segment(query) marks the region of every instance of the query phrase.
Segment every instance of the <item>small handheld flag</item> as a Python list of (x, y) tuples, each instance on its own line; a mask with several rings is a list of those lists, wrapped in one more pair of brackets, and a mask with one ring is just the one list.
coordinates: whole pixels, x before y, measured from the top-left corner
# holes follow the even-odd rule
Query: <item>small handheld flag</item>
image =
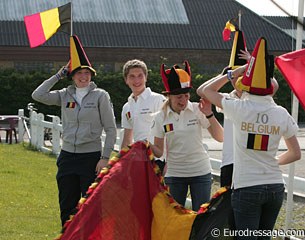
[(71, 3), (42, 12), (33, 14), (24, 17), (24, 20), (28, 37), (29, 42), (31, 48), (33, 48), (43, 44), (53, 35), (60, 30), (65, 32), (70, 33), (71, 17)]
[(223, 37), (223, 41), (228, 41), (232, 38), (230, 38), (231, 32), (238, 30), (238, 29), (232, 22), (236, 19), (230, 19), (230, 20), (226, 22), (225, 28), (223, 30), (222, 35)]

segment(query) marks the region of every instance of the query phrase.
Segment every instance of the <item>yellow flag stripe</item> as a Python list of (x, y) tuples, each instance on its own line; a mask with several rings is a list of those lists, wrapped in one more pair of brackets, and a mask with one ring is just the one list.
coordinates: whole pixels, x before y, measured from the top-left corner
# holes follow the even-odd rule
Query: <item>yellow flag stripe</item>
[(154, 198), (152, 203), (152, 207), (154, 215), (152, 223), (151, 238), (153, 240), (157, 240), (164, 239), (165, 235), (167, 240), (188, 239), (192, 228), (193, 223), (196, 217), (196, 212), (190, 213), (182, 213), (179, 209), (175, 209), (170, 203), (168, 198), (164, 192), (159, 192)]
[(57, 30), (60, 26), (61, 24), (60, 22), (58, 8), (54, 8), (40, 13), (41, 21), (43, 30), (46, 40), (50, 38)]
[(263, 135), (256, 135), (254, 141), (254, 145), (253, 149), (260, 150), (261, 150), (262, 136)]

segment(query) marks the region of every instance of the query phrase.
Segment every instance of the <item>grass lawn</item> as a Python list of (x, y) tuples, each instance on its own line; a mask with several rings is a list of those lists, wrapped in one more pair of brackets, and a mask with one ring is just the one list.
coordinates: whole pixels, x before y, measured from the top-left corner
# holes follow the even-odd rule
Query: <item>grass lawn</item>
[[(55, 178), (57, 169), (55, 156), (45, 154), (37, 151), (33, 151), (21, 144), (2, 144), (0, 146), (0, 191), (1, 195), (0, 202), (0, 214), (1, 218), (0, 225), (0, 239), (11, 240), (32, 240), (53, 239), (58, 236), (61, 229), (57, 192), (56, 180)], [(305, 203), (294, 203), (293, 213), (292, 228), (297, 229), (304, 229), (305, 207)], [(276, 224), (275, 229), (283, 229), (285, 220), (285, 200)], [(214, 181), (212, 194), (219, 188), (219, 183)]]
[(1, 191), (0, 206), (0, 214), (1, 218), (0, 225), (0, 239), (13, 240), (53, 239), (59, 234), (61, 227), (59, 216), (59, 211), (56, 180), (56, 160), (55, 156), (48, 155), (35, 151), (30, 150), (21, 144), (2, 144), (0, 146), (0, 187)]

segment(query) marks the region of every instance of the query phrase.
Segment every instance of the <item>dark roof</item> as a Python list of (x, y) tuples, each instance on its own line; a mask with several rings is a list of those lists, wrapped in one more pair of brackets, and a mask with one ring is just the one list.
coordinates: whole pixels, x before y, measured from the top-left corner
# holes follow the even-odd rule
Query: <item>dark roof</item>
[[(242, 14), (241, 21), (247, 44), (249, 50), (253, 49), (255, 43), (260, 36), (264, 36), (268, 41), (269, 51), (291, 51), (291, 37), (255, 13), (245, 7), (234, 0), (182, 0), (189, 23), (143, 23), (101, 22), (73, 22), (73, 31), (81, 40), (84, 47), (95, 47), (114, 48), (118, 47), (131, 48), (143, 48), (202, 49), (218, 50), (231, 49), (232, 41), (224, 42), (222, 39), (222, 31), (227, 21), (232, 18), (237, 17), (239, 10)], [(0, 21), (0, 46), (29, 46), (23, 21)], [(68, 46), (68, 35), (61, 33), (56, 33), (44, 46)], [(94, 9), (76, 9), (76, 11), (83, 11), (90, 12)], [(140, 7), (146, 7), (143, 3)]]
[[(283, 29), (296, 29), (297, 27), (297, 17), (293, 16), (288, 17), (282, 16), (265, 16), (263, 17), (267, 19), (278, 26)], [(305, 30), (305, 18), (303, 18), (303, 30)]]
[(2, 1), (0, 11), (0, 20), (17, 21), (23, 21), (23, 17), (29, 15), (40, 12), (59, 7), (72, 1), (73, 22), (98, 22), (127, 23), (125, 22), (134, 23), (178, 23), (186, 24), (188, 21), (183, 2), (182, 0), (169, 0), (171, 1), (163, 0), (92, 0), (88, 1), (80, 0), (60, 0), (52, 1), (30, 0), (11, 0), (7, 1)]

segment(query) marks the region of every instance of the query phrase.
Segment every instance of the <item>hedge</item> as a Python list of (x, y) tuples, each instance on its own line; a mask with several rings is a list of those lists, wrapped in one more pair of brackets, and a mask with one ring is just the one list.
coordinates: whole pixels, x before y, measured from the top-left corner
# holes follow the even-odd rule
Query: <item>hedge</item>
[[(28, 114), (26, 108), (27, 104), (30, 102), (34, 102), (38, 112), (60, 116), (60, 108), (56, 106), (49, 106), (36, 102), (31, 98), (31, 94), (34, 89), (46, 79), (50, 77), (50, 73), (36, 71), (34, 72), (19, 72), (13, 69), (0, 69), (0, 115), (16, 114), (19, 109), (25, 109), (25, 113)], [(121, 72), (105, 72), (102, 66), (97, 70), (97, 75), (93, 80), (99, 87), (104, 89), (109, 92), (114, 106), (114, 110), (117, 122), (120, 122), (121, 109), (130, 94), (130, 90), (125, 83)], [(280, 88), (274, 97), (276, 103), (286, 108), (291, 114), (291, 97), (292, 95), (290, 89), (280, 73), (276, 69), (275, 74), (275, 78), (278, 80)], [(163, 92), (163, 86), (159, 71), (159, 66), (150, 68), (147, 85), (155, 92)], [(218, 73), (212, 74), (214, 75), (203, 74), (196, 71), (196, 67), (192, 67), (192, 83), (194, 88), (191, 93), (191, 101), (198, 101), (199, 97), (195, 94), (195, 89), (203, 82), (218, 74)], [(63, 79), (54, 86), (54, 89), (60, 89), (72, 83), (71, 80)], [(303, 109), (299, 107), (298, 122), (305, 122), (305, 114)], [(231, 84), (226, 84), (221, 91), (228, 92), (232, 90)], [(222, 121), (222, 114), (216, 114), (218, 119)]]

